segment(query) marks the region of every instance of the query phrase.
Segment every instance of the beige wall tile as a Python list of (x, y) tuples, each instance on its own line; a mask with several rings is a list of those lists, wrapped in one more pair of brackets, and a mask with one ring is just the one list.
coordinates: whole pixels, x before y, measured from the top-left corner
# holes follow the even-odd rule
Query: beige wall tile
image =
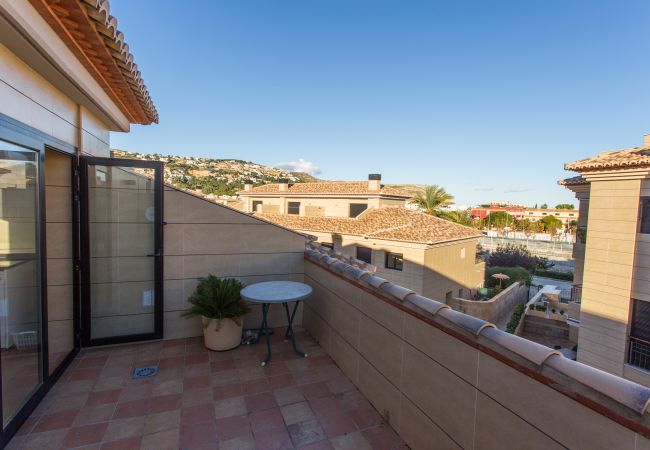
[(336, 332), (330, 332), (330, 355), (339, 367), (352, 382), (358, 385), (360, 373), (360, 359), (362, 359), (353, 347), (349, 344)]
[(383, 417), (388, 417), (392, 426), (398, 429), (400, 428), (400, 419), (399, 415), (400, 405), (400, 393), (397, 387), (393, 385), (375, 368), (363, 358), (359, 358), (359, 363), (358, 386), (361, 391)]
[(401, 388), (404, 395), (420, 408), (428, 417), (442, 428), (457, 442), (464, 448), (471, 448), (473, 440), (473, 430), (466, 425), (473, 422), (476, 403), (476, 388), (441, 366), (419, 351), (409, 346), (405, 346)]
[(430, 450), (434, 445), (436, 449), (457, 449), (461, 448), (458, 444), (451, 439), (443, 430), (430, 420), (426, 415), (404, 396), (401, 395), (399, 428), (397, 430), (400, 436), (409, 446), (413, 450)]
[(473, 385), (477, 384), (478, 351), (444, 332), (408, 314), (405, 314), (405, 340), (437, 362)]
[(371, 319), (365, 317), (361, 319), (359, 335), (359, 352), (390, 381), (396, 386), (400, 386), (402, 374), (402, 365), (403, 341), (398, 337)]
[(59, 286), (48, 286), (47, 290), (48, 302), (48, 321), (57, 320), (73, 320), (73, 285), (61, 285)]

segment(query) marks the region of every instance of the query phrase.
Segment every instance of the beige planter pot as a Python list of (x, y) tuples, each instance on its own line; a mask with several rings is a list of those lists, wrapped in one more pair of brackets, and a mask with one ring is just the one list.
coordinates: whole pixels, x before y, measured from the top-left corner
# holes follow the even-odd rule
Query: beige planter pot
[(233, 349), (240, 346), (243, 327), (243, 319), (239, 325), (233, 319), (221, 319), (217, 325), (217, 319), (209, 319), (202, 316), (204, 339), (204, 344), (208, 349), (216, 351), (224, 351)]

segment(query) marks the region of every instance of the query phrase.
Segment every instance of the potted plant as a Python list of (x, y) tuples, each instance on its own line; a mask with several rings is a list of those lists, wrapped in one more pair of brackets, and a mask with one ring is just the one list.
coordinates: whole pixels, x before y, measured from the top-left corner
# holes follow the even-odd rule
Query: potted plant
[(241, 298), (240, 293), (243, 286), (238, 280), (231, 278), (221, 279), (213, 275), (200, 279), (197, 287), (188, 301), (191, 305), (182, 315), (187, 318), (201, 315), (203, 325), (204, 343), (208, 349), (218, 351), (230, 350), (240, 345), (243, 326), (243, 316), (251, 310)]

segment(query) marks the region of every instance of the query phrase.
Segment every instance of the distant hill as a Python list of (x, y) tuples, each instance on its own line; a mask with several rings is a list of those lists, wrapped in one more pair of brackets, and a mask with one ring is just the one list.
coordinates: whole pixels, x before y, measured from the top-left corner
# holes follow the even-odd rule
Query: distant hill
[(247, 161), (232, 159), (220, 159), (154, 154), (145, 154), (114, 149), (110, 152), (114, 158), (122, 158), (161, 161), (165, 163), (165, 182), (184, 189), (200, 190), (203, 194), (226, 195), (234, 195), (239, 190), (243, 189), (244, 181), (251, 180), (254, 185), (258, 185), (276, 182), (282, 178), (286, 178), (291, 182), (312, 182), (320, 180), (306, 173), (300, 172), (290, 172)]

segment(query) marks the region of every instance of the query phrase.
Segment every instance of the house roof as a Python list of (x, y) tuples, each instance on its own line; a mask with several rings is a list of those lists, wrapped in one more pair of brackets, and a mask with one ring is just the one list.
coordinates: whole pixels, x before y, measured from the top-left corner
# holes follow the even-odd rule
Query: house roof
[(110, 15), (110, 5), (108, 0), (29, 0), (32, 5), (62, 40), (111, 98), (132, 124), (149, 124), (158, 122), (158, 114), (129, 48), (124, 39), (124, 35), (117, 27), (117, 19)]
[(354, 235), (377, 239), (416, 243), (429, 245), (458, 240), (479, 237), (483, 235), (475, 229), (420, 212), (398, 207), (386, 207), (367, 210), (356, 218), (304, 216), (281, 214), (255, 213), (255, 215), (288, 228), (308, 232), (319, 232)]
[(650, 167), (650, 146), (644, 146), (603, 152), (594, 157), (581, 160), (565, 164), (565, 169), (580, 172), (594, 171), (602, 169), (613, 169), (643, 167)]
[(314, 182), (289, 184), (287, 191), (280, 191), (278, 183), (272, 183), (254, 187), (249, 191), (238, 191), (239, 195), (273, 194), (292, 195), (300, 195), (305, 194), (309, 195), (316, 194), (339, 195), (376, 195), (397, 197), (404, 198), (410, 198), (413, 196), (407, 192), (391, 186), (381, 185), (379, 190), (370, 190), (367, 181), (361, 181), (359, 182)]
[(558, 181), (558, 184), (565, 186), (574, 186), (587, 185), (590, 183), (585, 178), (579, 175), (561, 180)]

